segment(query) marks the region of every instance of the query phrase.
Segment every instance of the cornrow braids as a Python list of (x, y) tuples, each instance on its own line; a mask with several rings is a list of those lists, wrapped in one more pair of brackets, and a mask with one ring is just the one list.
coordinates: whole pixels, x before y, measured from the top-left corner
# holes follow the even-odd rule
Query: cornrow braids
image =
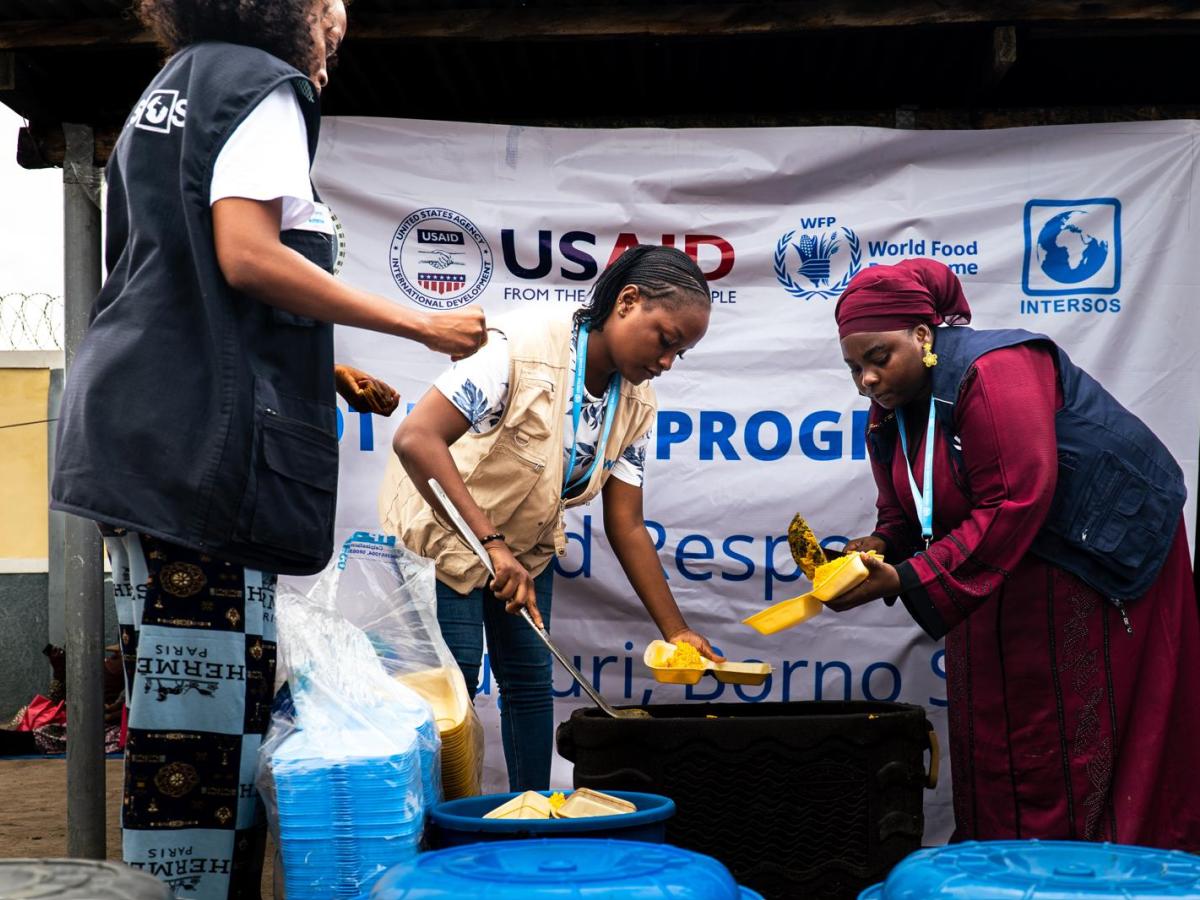
[(654, 301), (673, 303), (692, 302), (711, 304), (711, 295), (706, 279), (694, 260), (679, 249), (654, 245), (637, 245), (625, 251), (603, 271), (593, 286), (589, 302), (574, 313), (574, 319), (577, 326), (587, 325), (590, 331), (600, 331), (613, 310), (617, 297), (622, 289), (631, 284), (637, 286), (642, 296)]

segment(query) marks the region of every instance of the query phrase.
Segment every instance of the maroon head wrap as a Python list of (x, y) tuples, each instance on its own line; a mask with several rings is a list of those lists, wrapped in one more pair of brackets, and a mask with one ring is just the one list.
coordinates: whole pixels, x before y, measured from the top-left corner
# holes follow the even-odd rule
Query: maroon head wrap
[(937, 325), (944, 322), (951, 325), (964, 324), (971, 320), (971, 312), (958, 278), (945, 264), (929, 259), (918, 258), (904, 260), (895, 265), (878, 265), (864, 269), (855, 275), (839, 299), (834, 311), (840, 338), (857, 333), (901, 330), (922, 323)]

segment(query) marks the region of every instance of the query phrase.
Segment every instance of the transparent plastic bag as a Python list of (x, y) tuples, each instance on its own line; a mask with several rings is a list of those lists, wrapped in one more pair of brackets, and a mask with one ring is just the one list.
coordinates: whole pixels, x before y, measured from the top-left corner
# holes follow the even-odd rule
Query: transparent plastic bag
[(481, 792), (484, 752), (484, 732), (473, 707), (461, 670), (441, 635), (438, 619), (434, 562), (408, 550), (392, 536), (357, 532), (344, 542), (338, 556), (324, 572), (310, 594), (336, 598), (338, 612), (368, 635), (385, 670), (396, 680), (419, 693), (432, 708), (441, 744), (441, 779), (444, 799), (474, 796)]
[(434, 604), (432, 620), (413, 609), (437, 603), (432, 584), (432, 564), (388, 542), (357, 533), (344, 543), (341, 553), (305, 594), (282, 586), (276, 598), (279, 662), (287, 683), (277, 696), (270, 726), (261, 746), (256, 782), (263, 797), (282, 862), (288, 900), (361, 895), (387, 868), (412, 858), (420, 847), (425, 813), (441, 796), (439, 727), (432, 704), (403, 679), (444, 665), (449, 653), (437, 630)]

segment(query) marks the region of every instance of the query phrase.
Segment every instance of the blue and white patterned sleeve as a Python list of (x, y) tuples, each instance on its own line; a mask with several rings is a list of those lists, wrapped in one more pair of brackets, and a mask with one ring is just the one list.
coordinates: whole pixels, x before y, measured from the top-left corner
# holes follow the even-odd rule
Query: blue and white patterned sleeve
[(653, 431), (649, 431), (626, 448), (613, 467), (611, 475), (626, 483), (636, 487), (642, 487), (645, 479), (645, 462)]
[(434, 387), (454, 405), (469, 420), (471, 432), (486, 433), (494, 429), (502, 419), (507, 403), (509, 387), (509, 352), (506, 337), (495, 332), (489, 332), (487, 344), (472, 356), (455, 363), (434, 381)]

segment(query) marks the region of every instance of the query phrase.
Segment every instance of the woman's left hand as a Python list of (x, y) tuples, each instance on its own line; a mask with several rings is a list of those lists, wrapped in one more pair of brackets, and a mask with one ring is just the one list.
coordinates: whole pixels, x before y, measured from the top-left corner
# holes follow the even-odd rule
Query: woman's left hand
[(894, 566), (874, 557), (862, 556), (861, 559), (869, 573), (868, 578), (854, 588), (825, 603), (828, 608), (840, 613), (883, 597), (896, 596), (900, 591), (899, 576)]
[(725, 657), (719, 655), (714, 652), (709, 641), (703, 636), (689, 628), (685, 628), (665, 638), (670, 643), (676, 644), (682, 642), (690, 644), (694, 647), (705, 657), (715, 662), (725, 662)]
[(353, 367), (337, 364), (334, 368), (335, 385), (338, 392), (346, 401), (353, 411), (361, 413), (372, 413), (383, 416), (390, 416), (398, 406), (400, 395), (396, 390), (381, 380)]

